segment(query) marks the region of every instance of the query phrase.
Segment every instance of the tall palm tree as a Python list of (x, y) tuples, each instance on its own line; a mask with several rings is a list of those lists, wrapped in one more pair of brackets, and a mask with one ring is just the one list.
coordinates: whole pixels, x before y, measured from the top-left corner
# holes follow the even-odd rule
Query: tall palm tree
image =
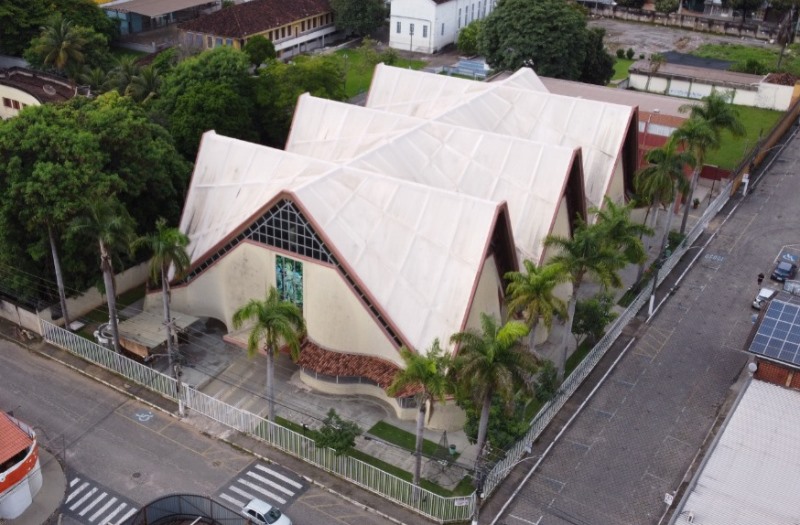
[(678, 150), (679, 142), (673, 135), (662, 147), (651, 150), (647, 155), (648, 166), (640, 170), (636, 175), (635, 183), (637, 191), (644, 195), (646, 199), (654, 205), (664, 205), (667, 209), (667, 221), (659, 252), (663, 252), (666, 247), (674, 211), (672, 206), (679, 192), (685, 194), (688, 190), (689, 184), (684, 174), (684, 166), (695, 167), (695, 159), (691, 152)]
[(72, 232), (83, 233), (96, 240), (100, 257), (100, 267), (102, 271), (109, 313), (109, 321), (112, 332), (115, 352), (121, 352), (116, 305), (115, 276), (114, 278), (113, 259), (114, 253), (118, 253), (128, 250), (134, 235), (134, 221), (116, 197), (106, 198), (95, 198), (88, 203), (84, 214), (75, 218), (70, 225)]
[(51, 65), (62, 72), (70, 66), (82, 64), (85, 59), (83, 48), (86, 43), (85, 39), (81, 36), (74, 25), (57, 13), (52, 19), (48, 25), (41, 28), (42, 32), (39, 38), (34, 41), (34, 51), (42, 57), (45, 65)]
[(448, 355), (443, 351), (437, 338), (425, 355), (415, 353), (403, 346), (400, 351), (406, 367), (396, 374), (392, 383), (387, 390), (388, 394), (393, 396), (407, 388), (417, 388), (416, 398), (418, 409), (416, 425), (416, 432), (414, 484), (419, 485), (421, 475), (422, 453), (427, 406), (431, 405), (427, 415), (428, 421), (433, 413), (435, 401), (445, 402), (445, 397), (451, 390), (451, 382), (447, 374), (450, 363)]
[(149, 235), (138, 238), (133, 242), (132, 247), (134, 251), (142, 247), (147, 247), (151, 254), (150, 265), (151, 278), (155, 282), (161, 280), (163, 308), (167, 339), (167, 351), (170, 368), (175, 379), (177, 379), (176, 354), (174, 347), (170, 309), (170, 298), (169, 273), (170, 267), (174, 267), (176, 277), (184, 273), (190, 262), (186, 249), (189, 243), (189, 237), (177, 228), (167, 226), (165, 219), (161, 218), (156, 223), (156, 231)]
[(274, 359), (282, 342), (287, 346), (293, 359), (297, 359), (300, 351), (300, 342), (305, 332), (305, 321), (298, 306), (288, 301), (281, 300), (280, 295), (275, 287), (270, 287), (264, 300), (253, 299), (236, 311), (233, 316), (233, 325), (236, 330), (251, 319), (254, 323), (249, 335), (247, 345), (247, 350), (250, 357), (254, 356), (262, 346), (266, 352), (267, 362), (266, 383), (268, 406), (268, 416), (271, 422), (275, 420), (274, 373)]
[(567, 346), (572, 329), (572, 324), (579, 290), (584, 278), (588, 275), (605, 289), (612, 287), (619, 287), (622, 283), (618, 271), (625, 267), (626, 261), (624, 254), (614, 246), (605, 241), (602, 228), (597, 224), (590, 226), (580, 221), (571, 238), (553, 235), (548, 236), (545, 240), (545, 246), (558, 249), (550, 261), (563, 267), (569, 275), (572, 285), (572, 294), (568, 303), (567, 322), (563, 336), (561, 361), (559, 365), (560, 374), (564, 374), (566, 364)]
[(102, 94), (107, 90), (109, 81), (109, 74), (100, 67), (90, 68), (85, 65), (79, 77), (80, 82), (89, 85), (94, 94)]
[(66, 294), (61, 265), (56, 243), (55, 235), (52, 224), (48, 220), (47, 227), (48, 237), (53, 260), (60, 305), (62, 312), (62, 316), (64, 320), (64, 328), (70, 329), (70, 319), (66, 302)]
[(513, 271), (507, 272), (504, 277), (509, 282), (506, 288), (507, 300), (507, 307), (512, 314), (523, 314), (530, 330), (529, 339), (529, 349), (534, 350), (536, 330), (541, 322), (549, 331), (552, 327), (553, 317), (557, 316), (565, 320), (567, 313), (566, 303), (552, 293), (554, 288), (558, 285), (569, 281), (569, 274), (558, 264), (549, 264), (538, 266), (530, 260), (526, 260), (522, 262), (526, 271), (522, 272)]
[(160, 71), (151, 65), (141, 68), (136, 75), (132, 77), (126, 89), (125, 94), (130, 96), (139, 103), (145, 104), (158, 95), (162, 81), (162, 76)]
[(721, 133), (726, 130), (732, 135), (736, 137), (742, 137), (746, 135), (746, 130), (739, 117), (738, 111), (734, 108), (730, 102), (731, 95), (717, 92), (714, 92), (700, 100), (702, 104), (686, 104), (679, 107), (679, 112), (689, 112), (691, 118), (700, 118), (707, 121), (716, 134), (718, 142), (721, 140)]
[(683, 142), (688, 150), (692, 152), (696, 163), (692, 175), (689, 189), (684, 207), (680, 233), (684, 234), (688, 219), (689, 205), (694, 197), (694, 193), (704, 161), (706, 153), (710, 150), (716, 149), (720, 146), (719, 135), (712, 127), (709, 121), (701, 117), (692, 117), (683, 123), (674, 133), (675, 140)]
[(607, 243), (620, 251), (628, 263), (639, 264), (646, 260), (647, 254), (641, 239), (643, 235), (653, 235), (653, 230), (644, 224), (640, 224), (631, 220), (630, 215), (634, 205), (630, 203), (626, 205), (618, 205), (609, 198), (605, 197), (604, 206), (600, 208), (593, 207), (588, 211), (596, 216), (596, 224), (601, 236)]
[(500, 326), (495, 318), (482, 312), (481, 317), (481, 331), (469, 330), (454, 334), (451, 338), (452, 343), (459, 345), (459, 352), (454, 361), (454, 373), (459, 386), (472, 393), (473, 399), (481, 408), (477, 440), (478, 452), (477, 462), (482, 459), (486, 442), (490, 410), (494, 396), (499, 396), (509, 407), (517, 390), (532, 391), (532, 377), (538, 366), (537, 359), (520, 344), (521, 339), (528, 334), (528, 328), (524, 323), (517, 321), (510, 321)]

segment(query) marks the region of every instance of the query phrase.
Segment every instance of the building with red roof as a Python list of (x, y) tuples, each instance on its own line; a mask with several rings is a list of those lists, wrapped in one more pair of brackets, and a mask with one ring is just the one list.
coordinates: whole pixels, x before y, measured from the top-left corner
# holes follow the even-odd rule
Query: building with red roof
[(9, 414), (0, 411), (0, 520), (14, 519), (23, 513), (31, 504), (42, 485), (42, 478), (38, 455), (38, 446), (33, 429)]

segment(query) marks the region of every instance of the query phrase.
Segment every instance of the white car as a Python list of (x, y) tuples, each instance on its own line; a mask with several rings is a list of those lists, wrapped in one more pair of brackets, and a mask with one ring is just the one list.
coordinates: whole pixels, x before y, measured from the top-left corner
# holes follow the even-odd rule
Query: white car
[(777, 294), (777, 290), (772, 289), (768, 288), (761, 288), (758, 294), (752, 303), (752, 307), (759, 310), (771, 299)]
[(291, 520), (278, 509), (259, 499), (251, 499), (242, 509), (242, 514), (254, 523), (258, 525), (292, 525)]

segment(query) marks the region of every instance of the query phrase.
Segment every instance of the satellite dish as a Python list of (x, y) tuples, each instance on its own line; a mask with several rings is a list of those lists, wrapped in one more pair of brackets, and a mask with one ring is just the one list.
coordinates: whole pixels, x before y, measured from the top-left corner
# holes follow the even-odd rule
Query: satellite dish
[(43, 91), (47, 94), (52, 96), (56, 94), (56, 90), (53, 86), (49, 84), (45, 84), (43, 87)]

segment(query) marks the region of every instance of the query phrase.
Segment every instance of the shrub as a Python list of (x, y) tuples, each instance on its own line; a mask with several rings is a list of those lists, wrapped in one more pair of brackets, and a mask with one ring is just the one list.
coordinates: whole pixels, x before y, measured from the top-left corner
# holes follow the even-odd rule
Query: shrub
[(645, 55), (644, 53), (640, 53), (639, 55), (639, 59), (645, 59)]
[(743, 62), (737, 62), (730, 68), (733, 71), (757, 75), (764, 75), (769, 72), (767, 67), (757, 59), (749, 58)]
[(628, 48), (626, 52), (626, 58), (630, 60), (632, 60), (635, 55), (635, 53), (633, 49), (632, 48)]
[(355, 440), (362, 432), (361, 428), (354, 422), (343, 420), (331, 407), (315, 439), (317, 446), (331, 448), (335, 450), (336, 455), (345, 454), (355, 448)]
[(625, 52), (622, 48), (618, 48), (616, 51), (616, 54), (617, 58), (621, 59), (625, 58)]
[(682, 242), (685, 237), (686, 236), (680, 233), (680, 232), (675, 230), (671, 230), (668, 235), (668, 247), (672, 252)]
[(678, 10), (678, 0), (655, 0), (655, 8), (658, 12), (667, 14), (675, 12)]
[(536, 379), (535, 392), (536, 399), (541, 403), (545, 403), (551, 399), (555, 394), (559, 386), (558, 371), (554, 365), (550, 360), (545, 360), (542, 365)]

